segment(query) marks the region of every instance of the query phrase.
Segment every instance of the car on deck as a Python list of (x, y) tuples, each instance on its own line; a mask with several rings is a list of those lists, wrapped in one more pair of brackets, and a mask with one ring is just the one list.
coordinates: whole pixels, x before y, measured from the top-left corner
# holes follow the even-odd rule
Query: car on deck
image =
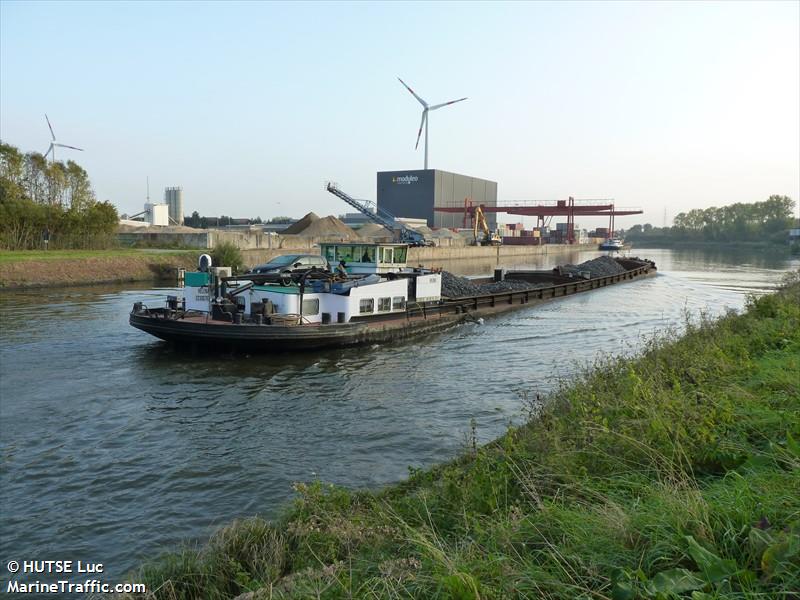
[(262, 274), (275, 274), (298, 273), (304, 272), (315, 268), (318, 270), (330, 271), (330, 267), (325, 257), (319, 255), (293, 254), (279, 256), (272, 259), (268, 262), (253, 268), (249, 273)]

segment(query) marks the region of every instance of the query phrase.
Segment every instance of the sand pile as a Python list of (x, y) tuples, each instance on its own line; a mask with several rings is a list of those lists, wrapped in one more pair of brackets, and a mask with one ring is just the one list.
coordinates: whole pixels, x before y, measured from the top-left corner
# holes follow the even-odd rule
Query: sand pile
[(301, 219), (279, 233), (284, 235), (299, 234), (312, 224), (320, 219), (314, 212), (310, 212)]
[(304, 237), (331, 238), (353, 240), (360, 239), (356, 232), (334, 216), (328, 216), (323, 218), (319, 218), (298, 233)]
[(356, 230), (360, 238), (372, 240), (378, 239), (383, 240), (389, 240), (393, 239), (393, 233), (381, 225), (376, 223), (369, 223)]

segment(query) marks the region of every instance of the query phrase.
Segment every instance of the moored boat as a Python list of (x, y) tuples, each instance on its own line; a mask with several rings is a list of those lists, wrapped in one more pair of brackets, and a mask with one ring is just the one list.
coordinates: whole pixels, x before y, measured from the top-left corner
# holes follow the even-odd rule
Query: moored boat
[(619, 238), (609, 238), (599, 245), (599, 250), (621, 250), (625, 248), (625, 244), (623, 240)]

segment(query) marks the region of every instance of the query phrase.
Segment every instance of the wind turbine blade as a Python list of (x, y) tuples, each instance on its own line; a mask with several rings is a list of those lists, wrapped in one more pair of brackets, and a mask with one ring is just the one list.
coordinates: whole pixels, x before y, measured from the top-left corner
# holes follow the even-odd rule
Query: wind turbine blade
[(56, 146), (68, 148), (80, 151), (83, 151), (83, 149), (76, 147), (64, 144), (59, 143), (55, 143), (52, 145)]
[(428, 108), (428, 104), (411, 89), (403, 80), (398, 77), (398, 79), (405, 88), (424, 106), (422, 107)]
[(45, 114), (46, 119), (50, 132), (51, 132), (52, 140), (55, 141), (56, 139), (55, 135), (52, 128), (51, 124), (47, 115)]
[(43, 155), (44, 158), (46, 158), (50, 153), (53, 149), (53, 144), (51, 143), (47, 150)]
[(415, 146), (415, 151), (418, 147), (421, 135), (427, 116), (427, 109), (426, 109), (422, 111), (422, 117), (418, 135)]
[(465, 100), (468, 99), (467, 97), (459, 99), (440, 104), (429, 107), (429, 110), (434, 110), (439, 108), (457, 103)]

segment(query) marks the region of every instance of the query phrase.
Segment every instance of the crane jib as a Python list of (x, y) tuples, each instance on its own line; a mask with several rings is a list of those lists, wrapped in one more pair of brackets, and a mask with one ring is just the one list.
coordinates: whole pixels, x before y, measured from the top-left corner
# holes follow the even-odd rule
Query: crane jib
[(343, 200), (363, 214), (372, 221), (381, 225), (393, 233), (398, 232), (403, 241), (420, 242), (424, 241), (424, 236), (418, 232), (404, 224), (399, 222), (391, 213), (376, 206), (376, 212), (371, 210), (368, 202), (355, 199), (331, 183), (327, 183), (326, 190)]

